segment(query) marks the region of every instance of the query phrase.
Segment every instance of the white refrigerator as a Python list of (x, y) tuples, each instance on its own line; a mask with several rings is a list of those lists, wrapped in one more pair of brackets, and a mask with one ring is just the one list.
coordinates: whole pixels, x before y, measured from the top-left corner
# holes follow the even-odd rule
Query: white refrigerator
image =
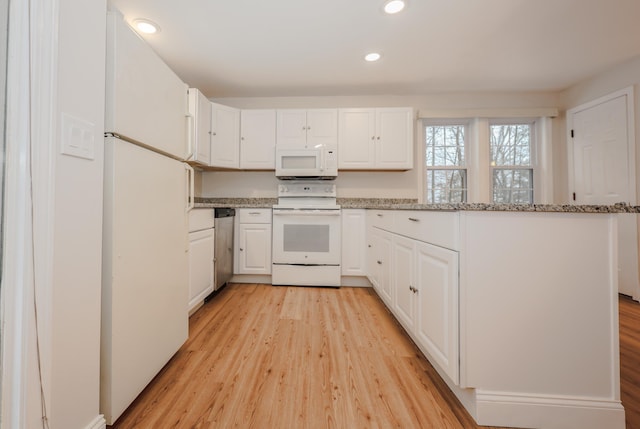
[(105, 153), (101, 357), (101, 411), (109, 425), (114, 422), (184, 343), (188, 335), (188, 212), (193, 204), (193, 169), (182, 161), (188, 158), (187, 127), (187, 87), (154, 52), (123, 20), (119, 13), (108, 13)]

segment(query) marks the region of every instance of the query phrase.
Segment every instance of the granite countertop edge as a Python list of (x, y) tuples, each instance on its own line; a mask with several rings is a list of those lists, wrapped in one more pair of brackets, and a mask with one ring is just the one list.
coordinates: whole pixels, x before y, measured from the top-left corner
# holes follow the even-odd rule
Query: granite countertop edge
[[(361, 198), (338, 198), (337, 203), (344, 209), (408, 210), (429, 211), (488, 211), (511, 212), (541, 212), (574, 213), (640, 213), (640, 206), (634, 206), (624, 203), (619, 203), (612, 205), (582, 205), (560, 204), (498, 204), (476, 203), (428, 204), (420, 204), (415, 199)], [(211, 198), (195, 197), (195, 208), (219, 208), (223, 207), (238, 208), (270, 208), (277, 203), (277, 198)]]

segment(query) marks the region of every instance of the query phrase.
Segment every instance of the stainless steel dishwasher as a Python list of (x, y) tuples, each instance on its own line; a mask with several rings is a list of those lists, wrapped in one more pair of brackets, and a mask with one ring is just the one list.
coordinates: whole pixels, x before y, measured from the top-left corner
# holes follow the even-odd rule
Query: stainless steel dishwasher
[(233, 252), (234, 242), (233, 238), (235, 209), (227, 208), (215, 208), (214, 222), (215, 232), (214, 264), (215, 276), (215, 286), (214, 290), (219, 290), (222, 286), (226, 284), (233, 274)]

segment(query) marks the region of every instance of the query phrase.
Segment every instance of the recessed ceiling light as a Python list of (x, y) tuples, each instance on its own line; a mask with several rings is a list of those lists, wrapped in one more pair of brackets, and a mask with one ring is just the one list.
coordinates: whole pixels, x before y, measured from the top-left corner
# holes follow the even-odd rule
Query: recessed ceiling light
[(399, 12), (404, 9), (405, 5), (405, 4), (404, 0), (389, 0), (385, 5), (384, 7), (384, 11), (389, 14), (394, 14)]
[(160, 31), (160, 27), (155, 23), (149, 20), (145, 19), (134, 19), (133, 23), (136, 29), (141, 32), (147, 34), (152, 34), (156, 33)]
[(379, 53), (373, 52), (366, 55), (365, 55), (364, 59), (369, 62), (373, 62), (378, 60), (382, 57), (381, 56)]

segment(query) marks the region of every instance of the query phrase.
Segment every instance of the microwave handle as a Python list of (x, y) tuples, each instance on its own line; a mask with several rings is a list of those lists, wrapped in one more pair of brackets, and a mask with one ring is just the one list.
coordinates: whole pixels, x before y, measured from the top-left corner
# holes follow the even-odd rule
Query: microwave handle
[(321, 147), (320, 152), (320, 166), (319, 171), (322, 172), (324, 171), (325, 163), (324, 157), (325, 153), (325, 149)]

